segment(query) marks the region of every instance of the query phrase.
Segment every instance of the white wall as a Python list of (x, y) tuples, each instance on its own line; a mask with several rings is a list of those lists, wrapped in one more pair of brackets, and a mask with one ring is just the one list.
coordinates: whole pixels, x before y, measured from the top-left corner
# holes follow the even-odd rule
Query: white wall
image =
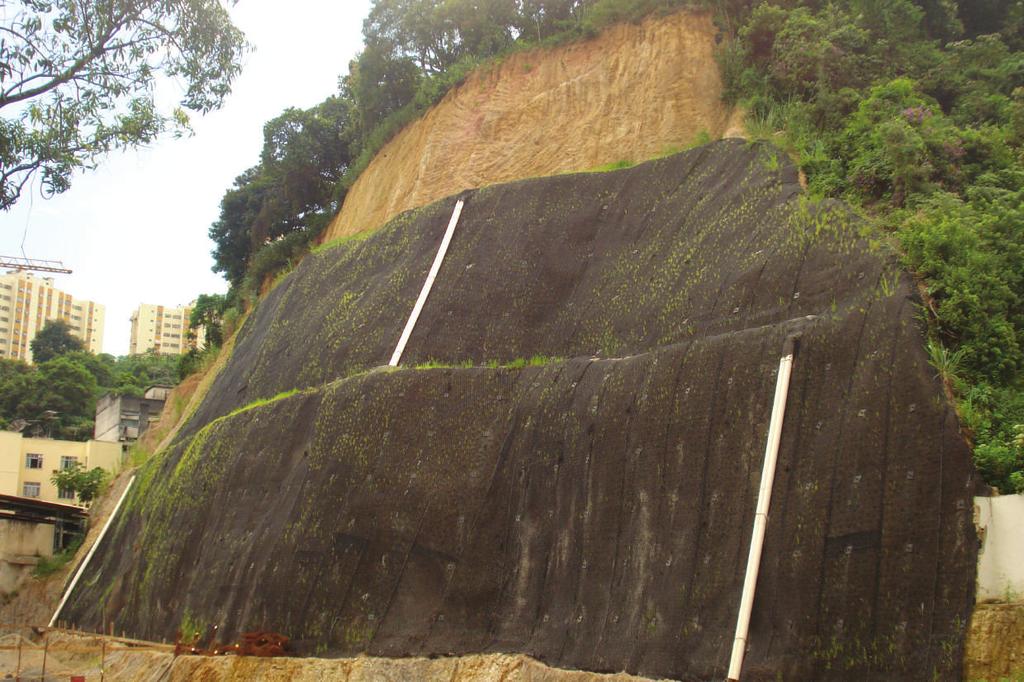
[(977, 598), (978, 602), (991, 601), (1024, 601), (1024, 495), (1007, 495), (994, 497), (975, 497), (976, 522), (982, 543), (980, 547), (977, 586)]

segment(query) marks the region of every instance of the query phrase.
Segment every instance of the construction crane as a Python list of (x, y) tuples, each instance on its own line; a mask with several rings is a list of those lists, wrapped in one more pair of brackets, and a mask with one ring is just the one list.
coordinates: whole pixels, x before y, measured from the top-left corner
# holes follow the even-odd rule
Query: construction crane
[(32, 271), (69, 274), (73, 271), (64, 267), (62, 261), (33, 259), (22, 257), (18, 257), (0, 256), (0, 268), (6, 268), (24, 271)]

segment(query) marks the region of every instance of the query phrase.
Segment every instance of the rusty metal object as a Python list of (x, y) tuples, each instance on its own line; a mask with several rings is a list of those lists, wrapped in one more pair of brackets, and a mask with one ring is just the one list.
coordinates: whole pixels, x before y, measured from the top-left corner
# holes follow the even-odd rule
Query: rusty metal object
[(238, 655), (248, 655), (264, 657), (286, 656), (288, 653), (289, 637), (276, 633), (261, 631), (243, 633)]
[(174, 655), (188, 655), (211, 656), (232, 655), (266, 657), (289, 656), (289, 637), (277, 633), (262, 631), (245, 632), (238, 643), (221, 645), (216, 642), (216, 626), (211, 634), (209, 646), (204, 647), (200, 644), (201, 632), (195, 632), (190, 640), (185, 640), (179, 630), (176, 635)]

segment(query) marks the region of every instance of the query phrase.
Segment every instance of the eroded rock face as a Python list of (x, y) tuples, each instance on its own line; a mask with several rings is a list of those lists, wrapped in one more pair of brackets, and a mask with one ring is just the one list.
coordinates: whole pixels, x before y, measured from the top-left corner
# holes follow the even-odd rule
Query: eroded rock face
[(972, 617), (965, 655), (966, 678), (970, 680), (1012, 680), (1024, 677), (1024, 602), (996, 604), (977, 604)]
[[(749, 679), (956, 679), (973, 599), (976, 541), (971, 516), (973, 471), (955, 419), (926, 360), (911, 285), (884, 252), (871, 250), (842, 206), (811, 206), (799, 200), (795, 172), (770, 148), (723, 142), (624, 171), (526, 181), (470, 193), (447, 259), (402, 361), (411, 365), (430, 359), (460, 367), (383, 370), (442, 236), (453, 200), (405, 215), (365, 241), (340, 244), (310, 257), (261, 302), (240, 333), (234, 353), (200, 409), (169, 450), (147, 465), (106, 547), (101, 549), (67, 611), (83, 627), (111, 621), (135, 636), (169, 637), (184, 619), (219, 625), (224, 636), (259, 627), (289, 634), (306, 651), (392, 656), (516, 652), (562, 667), (691, 679), (724, 678), (738, 605), (779, 354), (787, 335), (800, 334), (747, 661)], [(526, 368), (491, 366), (537, 355), (557, 357)]]
[(463, 190), (521, 179), (589, 169), (623, 160), (638, 161), (688, 145), (702, 134), (718, 139), (735, 127), (739, 116), (721, 101), (722, 84), (714, 54), (720, 37), (709, 13), (685, 11), (611, 27), (595, 38), (562, 46), (512, 54), (498, 63), (479, 68), (420, 119), (406, 127), (379, 152), (348, 193), (341, 212), (329, 228), (326, 239), (376, 229), (401, 212), (424, 205)]

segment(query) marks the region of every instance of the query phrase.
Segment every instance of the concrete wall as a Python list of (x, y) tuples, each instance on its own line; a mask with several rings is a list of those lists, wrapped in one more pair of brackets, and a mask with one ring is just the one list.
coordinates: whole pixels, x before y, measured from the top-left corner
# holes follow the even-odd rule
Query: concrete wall
[(89, 469), (100, 467), (111, 473), (116, 473), (120, 470), (122, 451), (120, 444), (117, 444), (93, 440), (85, 443), (86, 465)]
[(0, 519), (0, 592), (8, 593), (16, 589), (24, 576), (37, 564), (39, 557), (52, 556), (53, 548), (54, 526), (46, 524)]
[(121, 408), (122, 397), (109, 393), (99, 399), (96, 411), (94, 433), (94, 438), (101, 441), (116, 442), (120, 440)]
[(22, 437), (20, 433), (0, 431), (0, 494), (15, 495), (20, 495), (20, 473), (25, 463), (21, 460), (21, 443)]
[(156, 386), (147, 390), (144, 398), (108, 394), (102, 397), (97, 405), (94, 433), (94, 438), (99, 441), (118, 442), (125, 440), (134, 440), (142, 436), (150, 425), (158, 421), (164, 405), (164, 399), (170, 391), (169, 387)]
[(979, 557), (977, 584), (977, 598), (979, 602), (990, 601), (1015, 601), (1024, 599), (1024, 495), (975, 498), (976, 520), (982, 542)]
[(174, 387), (172, 386), (155, 385), (147, 388), (144, 394), (144, 398), (148, 400), (166, 401)]

